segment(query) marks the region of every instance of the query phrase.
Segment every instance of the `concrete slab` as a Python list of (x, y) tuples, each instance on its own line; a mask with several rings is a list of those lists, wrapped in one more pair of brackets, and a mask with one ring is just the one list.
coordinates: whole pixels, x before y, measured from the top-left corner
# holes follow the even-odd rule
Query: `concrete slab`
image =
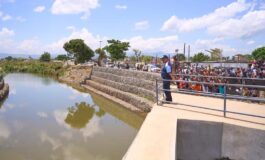
[[(220, 136), (215, 136), (215, 131), (220, 131), (220, 127), (208, 123), (213, 122), (222, 123), (244, 127), (260, 130), (264, 133), (265, 129), (265, 119), (231, 114), (227, 114), (227, 118), (224, 118), (222, 112), (213, 111), (195, 108), (184, 105), (163, 104), (163, 106), (154, 105), (153, 109), (148, 115), (137, 136), (129, 149), (123, 159), (128, 160), (174, 160), (179, 156), (176, 154), (177, 130), (177, 120), (181, 120), (181, 119), (206, 122), (204, 126), (207, 128), (211, 127), (215, 128), (214, 130), (210, 129), (213, 133), (206, 133), (198, 128), (195, 127), (194, 129), (208, 136), (214, 136), (208, 139), (214, 142), (213, 144), (207, 144), (207, 137), (201, 140), (196, 140), (201, 144), (206, 142), (206, 144), (201, 146), (202, 147), (206, 146), (206, 148), (197, 149), (197, 152), (203, 153), (204, 149), (214, 147), (216, 143), (220, 141)], [(215, 98), (198, 96), (179, 94), (172, 94), (173, 98), (175, 102), (201, 106), (218, 109), (223, 109), (223, 100)], [(228, 100), (227, 102), (228, 106), (228, 110), (264, 116), (265, 114), (265, 105), (264, 105)], [(184, 138), (188, 139), (184, 133), (186, 133), (184, 126), (184, 132), (183, 130), (179, 132)], [(227, 137), (230, 134), (236, 135), (238, 131), (235, 130), (230, 132), (232, 133), (227, 132)], [(224, 151), (224, 155), (233, 156), (232, 152)], [(212, 157), (220, 155), (217, 151), (213, 151)], [(264, 142), (258, 143), (258, 147), (264, 148)], [(184, 146), (184, 148), (190, 147), (196, 150), (195, 146), (189, 145), (191, 146)], [(184, 156), (189, 153), (183, 150)], [(196, 136), (197, 132), (189, 132)], [(256, 134), (247, 133), (247, 134), (255, 136)], [(259, 139), (254, 139), (255, 143)], [(256, 154), (261, 154), (261, 150)], [(248, 154), (247, 150), (244, 154)], [(245, 143), (249, 143), (247, 140)], [(231, 147), (235, 144), (231, 144)], [(180, 139), (180, 144), (182, 143)], [(244, 152), (243, 150), (239, 152)]]
[(177, 159), (180, 160), (213, 160), (221, 157), (222, 132), (223, 128), (223, 124), (214, 122), (198, 121), (182, 120), (178, 120), (177, 139)]

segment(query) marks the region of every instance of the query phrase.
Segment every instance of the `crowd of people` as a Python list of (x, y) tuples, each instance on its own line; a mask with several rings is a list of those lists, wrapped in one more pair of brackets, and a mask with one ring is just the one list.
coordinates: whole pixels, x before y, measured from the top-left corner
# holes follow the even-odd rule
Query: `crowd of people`
[[(175, 70), (175, 80), (182, 80), (196, 82), (205, 82), (209, 84), (205, 84), (182, 82), (178, 82), (177, 85), (180, 90), (199, 91), (214, 93), (219, 93), (224, 94), (224, 85), (218, 85), (223, 83), (232, 84), (257, 85), (261, 85), (265, 86), (265, 61), (255, 61), (249, 64), (248, 68), (237, 68), (233, 67), (227, 68), (221, 67), (199, 66), (196, 64), (191, 65), (191, 64), (181, 64), (173, 65), (173, 70)], [(228, 94), (245, 96), (256, 97), (260, 97), (265, 98), (265, 89), (244, 87), (232, 86), (228, 86), (226, 90), (227, 95)]]

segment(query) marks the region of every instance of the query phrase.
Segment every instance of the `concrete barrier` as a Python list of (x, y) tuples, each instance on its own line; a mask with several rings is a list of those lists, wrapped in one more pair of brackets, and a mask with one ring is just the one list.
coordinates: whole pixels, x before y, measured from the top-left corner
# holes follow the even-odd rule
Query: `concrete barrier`
[(196, 121), (179, 119), (177, 123), (178, 123), (177, 140), (177, 159), (180, 160), (199, 160), (197, 159), (210, 160), (220, 159), (223, 157), (227, 157), (234, 160), (265, 160), (265, 131), (256, 129), (249, 128), (223, 123), (204, 121)]
[(223, 124), (221, 123), (202, 121), (195, 121), (183, 120), (181, 119), (177, 121), (177, 159), (180, 160), (214, 160), (221, 157), (222, 132)]

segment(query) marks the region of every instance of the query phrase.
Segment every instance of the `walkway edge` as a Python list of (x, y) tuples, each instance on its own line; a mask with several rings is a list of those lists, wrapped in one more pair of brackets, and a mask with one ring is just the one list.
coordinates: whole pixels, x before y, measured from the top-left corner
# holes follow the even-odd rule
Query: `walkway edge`
[[(177, 127), (177, 118), (174, 116), (170, 116), (171, 113), (165, 110), (159, 110), (155, 104), (152, 110), (147, 116), (141, 128), (126, 154), (123, 158), (123, 160), (175, 160), (176, 156), (176, 147)], [(158, 118), (157, 119), (158, 115), (165, 118)]]

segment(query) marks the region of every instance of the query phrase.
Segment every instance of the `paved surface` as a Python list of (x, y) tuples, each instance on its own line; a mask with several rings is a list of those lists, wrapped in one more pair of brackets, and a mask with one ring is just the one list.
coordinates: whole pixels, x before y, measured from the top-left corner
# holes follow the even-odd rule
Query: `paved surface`
[[(181, 105), (175, 105), (167, 104), (162, 106), (168, 109), (168, 111), (172, 110), (172, 112), (176, 112), (176, 116), (180, 119), (200, 120), (220, 122), (237, 125), (250, 128), (262, 129), (265, 130), (265, 118), (258, 118), (240, 115), (227, 113), (227, 118), (223, 118), (223, 112), (214, 111), (202, 109), (195, 108), (187, 106)], [(173, 94), (173, 99), (175, 102), (206, 107), (210, 108), (223, 110), (223, 103), (224, 103), (223, 99), (219, 99), (210, 97), (197, 96), (181, 94)], [(257, 115), (261, 116), (265, 116), (265, 104), (250, 103), (233, 100), (227, 100), (227, 110), (229, 111), (238, 112)]]
[[(224, 118), (222, 112), (213, 111), (195, 108), (187, 106), (181, 105), (164, 104), (163, 106), (159, 106), (155, 105), (152, 110), (148, 115), (139, 132), (133, 143), (129, 149), (124, 157), (124, 160), (136, 160), (134, 159), (143, 160), (175, 160), (176, 152), (177, 119), (197, 120), (201, 121), (205, 121), (218, 122), (240, 126), (254, 129), (265, 130), (265, 119), (251, 117), (231, 114), (227, 114), (227, 118)], [(215, 98), (198, 96), (179, 94), (173, 94), (173, 100), (176, 102), (207, 107), (218, 109), (223, 109), (223, 100)], [(241, 102), (232, 100), (227, 100), (227, 110), (251, 114), (257, 114), (255, 115), (265, 116), (265, 105)]]

